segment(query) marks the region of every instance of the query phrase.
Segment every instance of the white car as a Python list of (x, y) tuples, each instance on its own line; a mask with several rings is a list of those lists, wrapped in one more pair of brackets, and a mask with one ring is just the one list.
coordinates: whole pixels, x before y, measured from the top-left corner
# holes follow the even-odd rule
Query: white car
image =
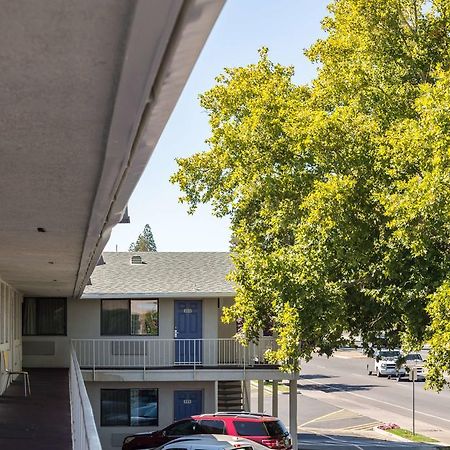
[(404, 361), (403, 366), (406, 372), (410, 379), (412, 379), (412, 374), (413, 368), (415, 373), (415, 381), (425, 381), (424, 361), (420, 353), (414, 352), (416, 353), (409, 353), (403, 357)]
[(158, 448), (158, 450), (236, 450), (237, 448), (240, 450), (267, 450), (267, 447), (250, 440), (235, 436), (207, 434), (197, 434), (178, 438), (169, 442)]
[(373, 368), (370, 367), (370, 362), (367, 366), (367, 370), (369, 375), (376, 374), (377, 377), (385, 376), (392, 377), (400, 377), (406, 375), (406, 370), (404, 366), (399, 363), (399, 359), (401, 358), (401, 354), (400, 350), (393, 350), (384, 349), (376, 351), (374, 357)]

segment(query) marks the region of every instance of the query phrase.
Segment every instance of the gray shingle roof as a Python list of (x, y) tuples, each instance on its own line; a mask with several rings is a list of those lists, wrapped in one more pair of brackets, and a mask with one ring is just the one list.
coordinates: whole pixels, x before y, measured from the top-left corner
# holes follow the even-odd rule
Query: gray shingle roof
[[(226, 275), (231, 271), (232, 265), (229, 253), (223, 252), (104, 252), (103, 257), (105, 264), (96, 267), (91, 277), (92, 285), (86, 286), (82, 298), (141, 296), (200, 296), (205, 295), (234, 296), (233, 284), (225, 279)], [(140, 256), (145, 264), (131, 264), (131, 256)]]

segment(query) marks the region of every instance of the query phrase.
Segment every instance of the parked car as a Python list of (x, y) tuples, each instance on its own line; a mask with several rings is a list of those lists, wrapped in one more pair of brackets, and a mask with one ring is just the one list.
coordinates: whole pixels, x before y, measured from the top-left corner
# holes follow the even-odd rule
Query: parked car
[(425, 381), (424, 361), (420, 353), (414, 352), (416, 353), (408, 353), (402, 357), (402, 366), (405, 370), (405, 373), (400, 373), (398, 377), (399, 382), (404, 375), (410, 376), (409, 375), (414, 368), (416, 376), (416, 381)]
[(376, 351), (374, 355), (374, 359), (373, 363), (367, 363), (367, 370), (369, 375), (376, 374), (377, 377), (385, 376), (394, 377), (402, 376), (406, 375), (406, 371), (405, 367), (401, 365), (401, 354), (400, 350), (381, 349)]
[(194, 435), (176, 439), (158, 448), (158, 450), (171, 450), (175, 449), (180, 450), (235, 450), (237, 447), (240, 450), (263, 450), (267, 448), (253, 441), (243, 438), (227, 435), (202, 434), (198, 435)]
[(223, 434), (243, 437), (275, 450), (290, 450), (292, 446), (291, 438), (285, 426), (278, 418), (267, 415), (256, 413), (234, 412), (204, 414), (191, 417), (174, 423), (161, 430), (134, 434), (126, 437), (123, 442), (122, 450), (139, 450), (159, 447), (179, 437), (202, 434)]

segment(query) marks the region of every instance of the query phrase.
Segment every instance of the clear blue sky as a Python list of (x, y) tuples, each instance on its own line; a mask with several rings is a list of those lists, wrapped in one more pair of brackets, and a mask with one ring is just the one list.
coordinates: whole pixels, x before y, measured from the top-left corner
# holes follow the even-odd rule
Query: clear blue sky
[(269, 47), (269, 54), (272, 61), (287, 65), (293, 65), (296, 70), (296, 82), (307, 83), (315, 76), (315, 67), (303, 56), (303, 50), (323, 34), (319, 23), (326, 12), (327, 0), (228, 0), (223, 9), (213, 29), (143, 175), (129, 202), (130, 224), (120, 224), (116, 226), (106, 247), (108, 251), (126, 251), (147, 223), (151, 226), (158, 251), (228, 251), (230, 236), (229, 220), (216, 218), (211, 215), (209, 207), (200, 207), (193, 216), (188, 215), (186, 206), (177, 202), (180, 193), (177, 187), (169, 183), (169, 176), (176, 171), (175, 158), (188, 156), (199, 151), (208, 150), (204, 140), (209, 136), (208, 116), (199, 106), (198, 95), (213, 86), (215, 77), (226, 67), (243, 66), (257, 61), (259, 47)]

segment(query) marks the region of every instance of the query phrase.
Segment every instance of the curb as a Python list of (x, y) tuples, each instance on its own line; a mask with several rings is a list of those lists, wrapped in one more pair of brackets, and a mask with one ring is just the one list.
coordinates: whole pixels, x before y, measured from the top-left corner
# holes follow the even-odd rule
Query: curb
[(374, 428), (373, 426), (373, 431), (377, 432), (377, 433), (382, 435), (387, 438), (389, 438), (388, 440), (399, 442), (413, 442), (409, 440), (400, 436), (395, 435), (379, 428), (376, 425)]
[[(386, 439), (389, 440), (399, 442), (415, 442), (399, 436), (395, 435), (379, 428), (376, 426), (372, 429), (379, 434), (384, 436), (390, 439)], [(444, 450), (446, 449), (450, 449), (450, 447), (445, 444), (441, 442), (436, 442), (432, 443), (423, 443), (425, 444), (434, 446), (435, 449), (440, 449)]]

